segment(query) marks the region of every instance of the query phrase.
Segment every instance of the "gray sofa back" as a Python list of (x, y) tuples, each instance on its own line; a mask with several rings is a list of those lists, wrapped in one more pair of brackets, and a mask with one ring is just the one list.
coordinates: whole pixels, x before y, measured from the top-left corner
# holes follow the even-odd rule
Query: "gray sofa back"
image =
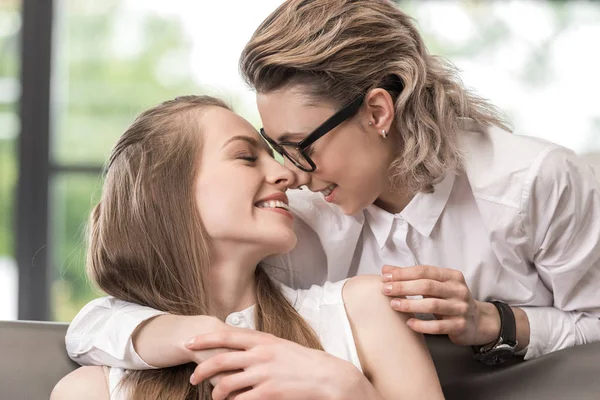
[[(427, 341), (447, 399), (469, 400), (474, 399), (498, 400), (521, 399), (541, 400), (552, 399), (600, 399), (600, 343), (585, 345), (561, 351), (527, 362), (517, 359), (509, 365), (487, 367), (472, 360), (472, 352), (470, 348), (453, 345), (445, 336), (426, 336)], [(57, 323), (0, 321), (0, 400), (29, 400), (48, 399), (54, 385), (65, 375), (77, 367), (68, 357), (65, 350), (64, 338), (68, 325)]]
[(0, 321), (0, 400), (29, 400), (48, 399), (54, 385), (64, 376), (77, 367), (77, 364), (70, 360), (65, 349), (65, 335), (68, 325), (59, 323)]

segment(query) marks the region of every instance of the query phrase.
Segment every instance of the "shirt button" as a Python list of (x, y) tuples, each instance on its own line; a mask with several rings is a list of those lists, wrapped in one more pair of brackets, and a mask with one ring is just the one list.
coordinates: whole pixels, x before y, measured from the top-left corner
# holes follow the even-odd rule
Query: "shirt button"
[(241, 319), (236, 315), (231, 318), (231, 323), (234, 325), (239, 325), (241, 321)]

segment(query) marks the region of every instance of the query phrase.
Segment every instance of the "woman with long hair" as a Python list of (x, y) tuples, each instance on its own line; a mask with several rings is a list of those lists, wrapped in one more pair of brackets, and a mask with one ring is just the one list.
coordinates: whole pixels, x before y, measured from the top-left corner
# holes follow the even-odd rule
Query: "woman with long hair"
[[(293, 174), (274, 159), (272, 151), (248, 122), (235, 114), (222, 102), (211, 97), (189, 96), (166, 102), (141, 114), (119, 140), (110, 156), (101, 199), (91, 213), (87, 263), (89, 275), (99, 288), (114, 298), (180, 316), (213, 316), (220, 321), (220, 329), (231, 334), (253, 328), (312, 350), (326, 367), (342, 369), (354, 383), (349, 388), (360, 399), (441, 398), (441, 388), (423, 340), (406, 326), (406, 318), (390, 309), (384, 295), (363, 297), (363, 293), (380, 284), (380, 277), (363, 277), (297, 290), (278, 284), (270, 278), (260, 264), (265, 257), (290, 251), (296, 243), (294, 220), (285, 191), (293, 182)], [(196, 399), (255, 398), (260, 395), (258, 371), (248, 367), (252, 352), (240, 350), (224, 352), (217, 356), (220, 363), (237, 372), (224, 377), (212, 388), (208, 379), (189, 383), (196, 365), (189, 363), (142, 371), (130, 371), (120, 368), (107, 369), (105, 389), (97, 392), (98, 398), (125, 399)], [(105, 378), (101, 367), (84, 367), (63, 380), (54, 391), (52, 399), (82, 398), (82, 390), (89, 397), (89, 387), (101, 387)], [(390, 336), (400, 339), (394, 347), (384, 344)], [(283, 398), (294, 398), (295, 394), (279, 388)], [(197, 373), (212, 377), (202, 364)], [(387, 326), (385, 330), (370, 330), (373, 325)], [(180, 352), (185, 351), (181, 337)], [(401, 370), (401, 377), (391, 372)], [(335, 356), (325, 356), (324, 350)]]

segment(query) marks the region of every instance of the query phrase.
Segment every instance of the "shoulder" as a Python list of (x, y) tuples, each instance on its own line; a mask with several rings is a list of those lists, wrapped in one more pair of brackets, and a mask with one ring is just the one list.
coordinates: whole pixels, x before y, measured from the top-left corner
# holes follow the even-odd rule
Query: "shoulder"
[(533, 182), (543, 170), (549, 166), (561, 164), (559, 160), (574, 157), (574, 153), (570, 150), (551, 142), (538, 138), (524, 136), (511, 133), (496, 127), (484, 127), (473, 124), (470, 128), (461, 133), (460, 144), (465, 160), (464, 169), (475, 198), (517, 208), (521, 207)]
[(569, 150), (561, 148), (557, 148), (550, 152), (546, 153), (532, 174), (532, 184), (540, 184), (544, 186), (548, 186), (565, 185), (579, 181), (595, 184), (597, 180), (592, 166), (582, 158)]
[(347, 279), (343, 288), (343, 295), (344, 301), (351, 301), (357, 298), (363, 298), (368, 295), (379, 294), (383, 295), (381, 290), (383, 286), (382, 277), (378, 275), (360, 275)]
[(390, 305), (390, 298), (382, 293), (383, 284), (381, 275), (359, 275), (351, 278), (347, 280), (343, 288), (342, 293), (343, 300), (349, 317), (352, 320), (370, 321), (375, 322), (379, 321), (383, 322), (390, 319), (408, 319), (409, 315), (395, 312)]
[(108, 387), (108, 377), (106, 369), (100, 366), (84, 366), (75, 370), (60, 380), (54, 388), (50, 396), (50, 400), (88, 399), (93, 400), (110, 399)]

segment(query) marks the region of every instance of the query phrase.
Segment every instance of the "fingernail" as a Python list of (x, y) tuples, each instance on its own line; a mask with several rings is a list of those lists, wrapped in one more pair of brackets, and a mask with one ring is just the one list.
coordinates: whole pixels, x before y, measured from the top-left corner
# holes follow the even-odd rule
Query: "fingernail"
[(383, 290), (384, 293), (386, 294), (390, 294), (392, 290), (392, 285), (390, 284), (386, 285), (384, 285)]
[(383, 277), (383, 281), (386, 282), (391, 281), (392, 279), (392, 274), (387, 273), (389, 274), (384, 274)]
[(397, 299), (395, 299), (391, 301), (391, 304), (392, 308), (399, 308), (401, 304), (401, 301)]
[(411, 328), (413, 327), (414, 323), (413, 319), (409, 319), (406, 323), (408, 327), (409, 326)]
[(190, 378), (190, 384), (195, 385), (194, 376), (194, 374), (192, 374)]
[(194, 344), (195, 340), (195, 337), (192, 337), (188, 339), (184, 342), (184, 344), (187, 348), (188, 347)]

